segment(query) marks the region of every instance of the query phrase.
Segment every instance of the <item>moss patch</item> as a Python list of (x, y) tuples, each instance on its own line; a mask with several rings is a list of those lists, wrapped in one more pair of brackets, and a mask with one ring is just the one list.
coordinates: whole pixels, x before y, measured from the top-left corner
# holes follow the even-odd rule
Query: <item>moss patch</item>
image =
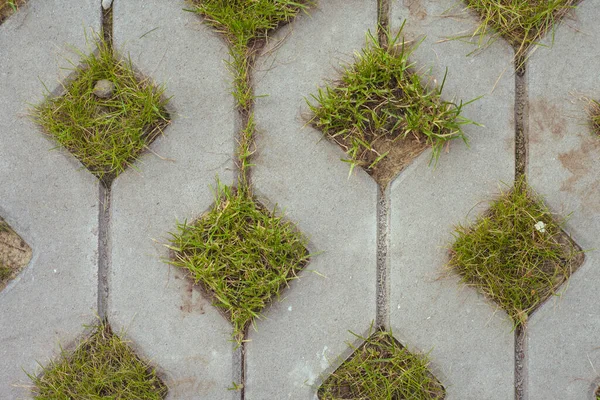
[(17, 233), (12, 230), (4, 220), (0, 217), (0, 290), (4, 289), (10, 280), (14, 279), (19, 273), (29, 262), (32, 256), (32, 251), (25, 241), (19, 237)]
[(425, 356), (415, 355), (411, 353), (394, 339), (391, 332), (377, 331), (368, 338), (362, 338), (364, 342), (332, 375), (327, 378), (318, 391), (319, 400), (354, 399), (358, 400), (383, 399), (409, 399), (420, 400), (443, 399), (445, 395), (445, 391), (442, 385), (428, 370), (428, 361)]
[(81, 342), (73, 353), (62, 352), (61, 359), (48, 365), (39, 377), (30, 376), (35, 386), (34, 391), (35, 399), (42, 400), (71, 399), (125, 399), (154, 400), (165, 399), (167, 392), (167, 388), (158, 377), (155, 371), (145, 362), (139, 359), (126, 343), (117, 335), (113, 334), (109, 326), (105, 324), (98, 327), (92, 335)]
[(307, 241), (295, 228), (292, 224), (275, 215), (253, 199), (248, 189), (238, 190), (218, 184), (215, 203), (211, 209), (194, 222), (179, 224), (177, 232), (172, 234), (170, 247), (175, 254), (170, 264), (187, 270), (196, 283), (200, 285), (213, 300), (213, 304), (223, 311), (233, 324), (235, 337), (240, 343), (247, 326), (253, 318), (259, 317), (261, 311), (274, 296), (278, 296), (283, 287), (287, 285), (308, 262)]
[(558, 288), (583, 263), (583, 254), (567, 235), (561, 230), (560, 225), (542, 201), (530, 191), (524, 179), (519, 179), (510, 191), (502, 193), (500, 197), (492, 203), (490, 209), (472, 225), (468, 226), (457, 225), (455, 233), (455, 241), (451, 248), (450, 267), (462, 276), (462, 281), (477, 288), (507, 311), (516, 325), (524, 323), (531, 312), (541, 303), (556, 292)]
[[(101, 179), (109, 180), (125, 170), (136, 158), (163, 130), (170, 120), (165, 109), (167, 100), (162, 97), (164, 89), (157, 89), (148, 78), (143, 78), (136, 73), (129, 61), (115, 59), (111, 47), (101, 39), (97, 38), (98, 52), (87, 56), (81, 53), (82, 66), (76, 69), (77, 77), (64, 87), (64, 93), (61, 97), (50, 98), (35, 109), (34, 117), (46, 133), (71, 152), (93, 173)], [(102, 83), (108, 85), (103, 94), (97, 87)]]
[(326, 137), (343, 148), (349, 157), (345, 161), (351, 163), (351, 171), (356, 166), (361, 166), (377, 180), (382, 186), (386, 186), (393, 177), (428, 146), (433, 148), (432, 158), (437, 159), (443, 147), (452, 139), (468, 140), (462, 130), (462, 125), (473, 123), (460, 115), (464, 104), (441, 100), (443, 84), (438, 88), (429, 88), (415, 72), (409, 58), (416, 46), (408, 46), (401, 37), (401, 30), (396, 36), (388, 38), (389, 48), (382, 47), (374, 36), (369, 34), (365, 49), (357, 56), (353, 65), (345, 67), (341, 77), (338, 81), (319, 89), (318, 94), (312, 96), (314, 102), (309, 104), (312, 114), (310, 121), (314, 127), (322, 131)]
[(556, 22), (575, 6), (577, 0), (466, 0), (467, 8), (474, 10), (481, 16), (481, 23), (474, 35), (480, 35), (480, 40), (484, 40), (484, 35), (492, 31), (492, 37), (503, 36), (515, 49), (517, 56), (524, 55), (530, 46), (537, 43), (548, 32), (552, 30)]

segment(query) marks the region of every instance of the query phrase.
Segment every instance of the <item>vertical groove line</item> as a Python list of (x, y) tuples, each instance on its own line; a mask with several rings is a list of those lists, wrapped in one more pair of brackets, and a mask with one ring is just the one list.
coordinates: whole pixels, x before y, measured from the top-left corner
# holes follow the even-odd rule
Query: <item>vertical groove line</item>
[[(102, 322), (106, 322), (108, 318), (108, 299), (109, 295), (108, 278), (108, 273), (110, 266), (110, 242), (109, 233), (112, 177), (99, 181), (99, 199), (98, 222), (98, 286), (97, 313)], [(106, 11), (100, 4), (102, 30), (101, 34), (103, 39), (112, 50), (113, 44), (113, 11), (112, 4)]]
[[(525, 177), (528, 163), (528, 101), (526, 64), (527, 54), (516, 56), (514, 61), (515, 65), (515, 180)], [(515, 329), (514, 339), (515, 343), (514, 366), (514, 372), (515, 400), (525, 400), (527, 397), (526, 376), (527, 372), (526, 359), (526, 322)]]
[(111, 198), (110, 187), (106, 186), (103, 182), (100, 182), (99, 189), (98, 245), (98, 298), (97, 311), (100, 318), (103, 322), (107, 320), (108, 297), (109, 293), (108, 282), (108, 273), (110, 261), (109, 250), (109, 233), (110, 211), (110, 204)]
[(377, 20), (377, 27), (378, 39), (381, 46), (387, 49), (387, 32), (389, 31), (390, 21), (390, 0), (377, 0)]
[(389, 187), (387, 188), (378, 190), (377, 203), (377, 255), (376, 264), (377, 268), (376, 287), (376, 326), (383, 329), (389, 328), (389, 279), (388, 281), (389, 261), (388, 253), (389, 245), (389, 207), (390, 201), (389, 197), (390, 191)]
[[(376, 327), (383, 329), (389, 329), (389, 290), (388, 271), (389, 261), (388, 257), (389, 239), (389, 217), (390, 191), (389, 187), (380, 187), (377, 194), (376, 221), (377, 226), (376, 233)], [(388, 35), (390, 24), (390, 0), (377, 0), (377, 30), (379, 43), (384, 48), (388, 48)]]
[(526, 175), (528, 148), (528, 95), (527, 91), (526, 56), (515, 57), (515, 148), (515, 178), (519, 178)]

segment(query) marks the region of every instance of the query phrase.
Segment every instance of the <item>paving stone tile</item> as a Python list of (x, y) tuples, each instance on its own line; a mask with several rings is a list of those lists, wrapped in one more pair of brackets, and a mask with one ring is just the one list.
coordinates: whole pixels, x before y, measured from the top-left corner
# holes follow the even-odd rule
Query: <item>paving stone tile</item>
[(256, 95), (269, 95), (256, 101), (256, 120), (259, 133), (257, 141), (258, 151), (252, 176), (255, 191), (266, 204), (278, 205), (310, 240), (309, 250), (315, 254), (296, 282), (265, 312), (266, 318), (257, 322), (257, 332), (251, 329), (246, 347), (246, 399), (314, 399), (321, 381), (340, 364), (338, 356), (347, 357), (352, 352), (345, 342), (355, 339), (348, 330), (365, 335), (375, 318), (376, 266), (376, 211), (377, 185), (362, 169), (348, 179), (349, 165), (340, 161), (345, 155), (338, 146), (322, 139), (322, 134), (306, 125), (304, 114), (308, 111), (304, 98), (316, 92), (316, 87), (338, 76), (340, 63), (352, 61), (352, 54), (364, 46), (367, 30), (376, 28), (376, 2), (334, 0), (323, 2), (278, 32), (259, 61), (255, 73)]
[(0, 26), (0, 180), (0, 214), (33, 249), (32, 261), (0, 294), (0, 399), (29, 398), (29, 390), (24, 386), (30, 383), (24, 371), (35, 373), (39, 371), (37, 362), (44, 363), (58, 355), (58, 343), (67, 346), (82, 332), (82, 325), (93, 323), (97, 299), (98, 183), (67, 151), (51, 150), (55, 146), (27, 116), (30, 106), (43, 100), (44, 84), (52, 91), (67, 74), (59, 67), (68, 65), (66, 58), (77, 61), (76, 55), (69, 51), (68, 45), (85, 48), (84, 30), (88, 27), (99, 30), (100, 18), (97, 1), (80, 1), (77, 7), (63, 7), (59, 1), (31, 0)]
[(214, 200), (211, 188), (217, 175), (224, 184), (233, 184), (233, 158), (237, 118), (230, 90), (230, 78), (223, 61), (227, 56), (226, 44), (193, 14), (183, 10), (187, 2), (129, 1), (114, 3), (114, 44), (124, 55), (129, 54), (134, 65), (157, 82), (166, 84), (166, 96), (174, 96), (170, 102), (172, 122), (163, 137), (159, 137), (137, 164), (138, 170), (129, 169), (113, 183), (110, 225), (109, 320), (115, 329), (125, 329), (127, 337), (133, 340), (136, 351), (151, 360), (163, 374), (165, 383), (169, 386), (169, 399), (226, 399), (239, 398), (239, 392), (227, 390), (235, 379), (234, 354), (231, 339), (232, 327), (184, 276), (183, 272), (162, 262), (170, 256), (163, 244), (168, 242), (168, 232), (175, 231), (176, 221), (193, 220), (206, 211)]
[(454, 1), (437, 1), (407, 2), (393, 1), (392, 26), (395, 30), (407, 19), (405, 30), (407, 39), (417, 40), (426, 34), (426, 39), (412, 56), (417, 68), (426, 73), (430, 65), (439, 85), (448, 67), (443, 97), (466, 101), (484, 95), (481, 99), (466, 108), (463, 115), (485, 125), (485, 129), (467, 125), (464, 130), (471, 140), (469, 148), (460, 142), (451, 143), (448, 154), (442, 154), (436, 168), (428, 166), (431, 152), (425, 152), (393, 182), (390, 191), (390, 323), (395, 336), (412, 351), (431, 352), (432, 371), (447, 389), (447, 399), (509, 399), (514, 397), (514, 341), (511, 323), (506, 314), (473, 289), (459, 284), (459, 277), (446, 273), (447, 249), (453, 241), (452, 231), (455, 224), (474, 220), (486, 208), (485, 202), (497, 194), (500, 182), (512, 183), (514, 173), (514, 80), (511, 48), (500, 40), (476, 56), (466, 56), (474, 49), (473, 45), (457, 41), (447, 41), (443, 39), (475, 28), (477, 20), (468, 15), (445, 18), (440, 15), (453, 5)]
[[(568, 19), (556, 29), (553, 47), (536, 49), (528, 63), (529, 123), (529, 146), (528, 175), (531, 186), (542, 195), (551, 209), (562, 215), (570, 215), (564, 228), (586, 252), (586, 261), (570, 279), (560, 297), (548, 301), (532, 315), (528, 328), (527, 346), (529, 399), (591, 399), (600, 381), (600, 317), (598, 306), (598, 291), (600, 255), (594, 249), (600, 248), (600, 205), (598, 189), (600, 182), (600, 138), (592, 134), (582, 97), (600, 100), (600, 88), (597, 71), (590, 67), (596, 64), (600, 53), (600, 44), (597, 39), (600, 33), (596, 11), (600, 5), (599, 0), (580, 2), (575, 12), (575, 18)], [(546, 44), (550, 46), (552, 38), (546, 38)]]

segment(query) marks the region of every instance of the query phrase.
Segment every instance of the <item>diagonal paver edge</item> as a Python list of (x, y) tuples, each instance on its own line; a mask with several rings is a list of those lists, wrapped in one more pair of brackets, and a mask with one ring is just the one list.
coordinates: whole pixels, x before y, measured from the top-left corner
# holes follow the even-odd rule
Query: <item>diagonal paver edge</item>
[(529, 59), (527, 68), (529, 101), (529, 148), (528, 175), (531, 186), (542, 195), (553, 211), (568, 217), (565, 229), (586, 252), (586, 260), (564, 286), (560, 297), (546, 303), (531, 316), (527, 332), (527, 383), (530, 400), (553, 398), (567, 399), (595, 399), (594, 392), (600, 384), (600, 315), (597, 308), (600, 255), (597, 250), (600, 246), (598, 231), (600, 224), (600, 204), (598, 200), (600, 139), (592, 134), (582, 97), (600, 100), (600, 89), (596, 72), (589, 68), (595, 64), (600, 53), (600, 45), (597, 39), (600, 35), (596, 12), (600, 6), (598, 0), (587, 0), (580, 3), (574, 11), (575, 18), (569, 18), (558, 27), (553, 38), (547, 38), (544, 42), (548, 47), (539, 47)]
[(255, 192), (272, 205), (277, 204), (311, 241), (309, 250), (315, 254), (299, 278), (285, 292), (281, 301), (275, 301), (265, 313), (266, 318), (257, 322), (257, 330), (250, 330), (246, 351), (246, 399), (313, 399), (320, 383), (340, 362), (337, 357), (347, 357), (351, 352), (345, 341), (355, 342), (351, 331), (365, 335), (376, 316), (376, 215), (377, 185), (366, 173), (359, 171), (348, 179), (348, 165), (339, 160), (345, 156), (339, 147), (322, 139), (322, 134), (307, 126), (303, 115), (307, 110), (305, 99), (327, 80), (337, 78), (340, 63), (352, 61), (352, 54), (364, 46), (367, 30), (376, 28), (376, 2), (334, 0), (323, 2), (277, 33), (259, 60), (255, 71), (256, 95), (268, 95), (257, 99), (255, 108), (258, 131), (256, 165), (252, 175)]
[(405, 32), (407, 39), (417, 41), (425, 34), (425, 39), (412, 56), (418, 70), (427, 73), (427, 67), (440, 84), (447, 66), (448, 72), (443, 97), (466, 101), (484, 95), (481, 99), (466, 107), (463, 115), (485, 125), (485, 129), (466, 125), (465, 130), (471, 141), (469, 149), (460, 142), (451, 143), (448, 154), (442, 154), (436, 167), (428, 167), (430, 152), (424, 153), (392, 183), (390, 193), (390, 297), (391, 327), (396, 337), (411, 350), (430, 353), (432, 371), (446, 387), (448, 399), (508, 399), (514, 397), (514, 339), (511, 323), (506, 314), (473, 289), (459, 284), (457, 276), (446, 276), (447, 248), (452, 242), (453, 225), (473, 219), (485, 209), (485, 202), (496, 194), (501, 183), (511, 184), (514, 176), (514, 79), (512, 63), (513, 51), (506, 43), (499, 41), (476, 56), (466, 57), (475, 46), (458, 41), (444, 41), (449, 36), (475, 28), (477, 22), (469, 16), (445, 18), (441, 14), (453, 5), (454, 1), (423, 1), (406, 8), (401, 1), (393, 1), (391, 27), (397, 30), (406, 18)]
[(94, 323), (97, 297), (98, 203), (98, 182), (69, 152), (58, 149), (52, 150), (57, 144), (45, 137), (27, 115), (30, 106), (43, 100), (44, 84), (51, 90), (58, 86), (68, 72), (59, 68), (69, 66), (67, 59), (77, 61), (77, 56), (68, 47), (72, 45), (85, 50), (85, 32), (90, 28), (98, 31), (100, 27), (100, 12), (96, 1), (86, 0), (71, 8), (62, 7), (57, 1), (31, 0), (0, 26), (0, 134), (3, 142), (0, 148), (0, 213), (33, 249), (33, 258), (26, 268), (0, 295), (0, 399), (30, 398), (30, 382), (25, 372), (39, 373), (38, 362), (44, 365), (59, 354), (60, 346), (69, 347), (84, 330), (83, 325)]
[(228, 390), (239, 374), (240, 366), (235, 364), (234, 345), (231, 341), (232, 327), (181, 272), (163, 262), (170, 255), (164, 245), (168, 240), (168, 232), (175, 230), (177, 221), (193, 220), (207, 210), (214, 200), (211, 188), (218, 176), (223, 184), (233, 184), (234, 154), (237, 118), (232, 97), (229, 93), (230, 78), (223, 61), (227, 56), (227, 45), (193, 14), (185, 11), (186, 2), (142, 1), (114, 2), (113, 18), (115, 47), (124, 55), (129, 55), (134, 65), (159, 83), (166, 83), (166, 96), (171, 96), (172, 123), (137, 164), (140, 171), (129, 169), (113, 183), (110, 222), (110, 252), (108, 312), (109, 320), (117, 329), (123, 328), (139, 353), (149, 358), (160, 369), (169, 388), (169, 399), (239, 399), (239, 392)]

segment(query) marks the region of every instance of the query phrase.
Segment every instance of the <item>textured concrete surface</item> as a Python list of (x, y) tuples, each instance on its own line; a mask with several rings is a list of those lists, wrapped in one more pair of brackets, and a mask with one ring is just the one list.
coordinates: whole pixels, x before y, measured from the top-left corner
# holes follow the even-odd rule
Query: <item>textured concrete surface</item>
[(235, 379), (233, 365), (234, 361), (231, 326), (181, 273), (163, 262), (169, 255), (166, 246), (169, 231), (175, 231), (175, 221), (194, 220), (214, 202), (210, 186), (215, 184), (217, 175), (224, 184), (231, 184), (233, 177), (233, 155), (236, 119), (233, 100), (229, 94), (229, 76), (222, 64), (228, 53), (225, 43), (205, 26), (194, 14), (183, 12), (184, 2), (130, 1), (114, 3), (114, 45), (129, 56), (139, 70), (167, 87), (166, 97), (174, 96), (170, 102), (172, 121), (166, 132), (137, 163), (138, 171), (131, 169), (119, 177), (113, 185), (110, 226), (109, 319), (115, 327), (124, 329), (139, 353), (154, 361), (169, 387), (169, 399), (230, 399), (239, 397), (238, 392), (226, 390)]
[(410, 349), (430, 353), (434, 373), (447, 389), (447, 399), (508, 399), (514, 396), (514, 343), (511, 323), (506, 315), (472, 289), (459, 285), (457, 277), (447, 273), (444, 267), (448, 259), (447, 248), (452, 242), (452, 225), (477, 217), (485, 208), (485, 202), (497, 192), (500, 182), (512, 182), (514, 172), (513, 116), (514, 82), (511, 63), (512, 50), (501, 40), (476, 57), (466, 57), (474, 46), (456, 41), (439, 41), (450, 35), (475, 27), (476, 21), (468, 16), (442, 19), (441, 14), (452, 5), (452, 1), (421, 1), (418, 10), (393, 1), (392, 26), (397, 29), (405, 18), (407, 38), (416, 40), (426, 34), (426, 38), (413, 56), (416, 69), (426, 72), (431, 65), (433, 77), (441, 83), (446, 67), (448, 71), (443, 98), (467, 101), (483, 95), (477, 102), (465, 108), (464, 116), (482, 123), (485, 127), (468, 126), (464, 129), (470, 140), (470, 148), (459, 142), (452, 143), (448, 153), (441, 156), (436, 168), (428, 166), (430, 151), (425, 152), (392, 183), (390, 197), (390, 310), (391, 326), (396, 337)]
[[(406, 18), (405, 34), (409, 40), (426, 38), (412, 58), (421, 74), (431, 73), (439, 85), (448, 67), (444, 98), (466, 101), (484, 95), (463, 113), (486, 127), (467, 126), (471, 147), (455, 141), (435, 168), (428, 166), (430, 151), (423, 153), (380, 195), (373, 179), (359, 169), (349, 178), (343, 151), (306, 124), (308, 98), (320, 85), (339, 76), (339, 68), (364, 46), (367, 30), (376, 31), (377, 0), (325, 0), (273, 35), (252, 73), (257, 96), (255, 115), (259, 131), (251, 176), (254, 192), (266, 206), (279, 208), (310, 240), (311, 262), (249, 332), (244, 358), (231, 341), (232, 327), (181, 272), (163, 263), (170, 256), (165, 245), (178, 220), (194, 220), (210, 207), (217, 176), (225, 185), (234, 183), (236, 138), (241, 125), (232, 96), (226, 43), (195, 15), (185, 11), (186, 1), (113, 1), (114, 46), (145, 75), (166, 86), (173, 122), (138, 162), (113, 182), (109, 207), (104, 214), (99, 208), (99, 183), (72, 155), (57, 148), (27, 117), (28, 107), (44, 99), (43, 83), (53, 92), (68, 73), (66, 58), (78, 61), (68, 45), (86, 49), (84, 31), (100, 29), (101, 9), (112, 1), (87, 0), (68, 7), (55, 1), (31, 0), (0, 27), (0, 214), (34, 250), (31, 263), (0, 295), (0, 399), (30, 398), (25, 370), (35, 373), (64, 346), (72, 345), (101, 308), (117, 332), (123, 332), (135, 350), (154, 364), (169, 387), (169, 399), (315, 399), (319, 384), (351, 353), (347, 341), (359, 346), (351, 332), (365, 335), (375, 320), (384, 321), (403, 345), (416, 352), (429, 352), (433, 374), (446, 386), (448, 400), (502, 400), (515, 398), (515, 341), (507, 315), (473, 289), (460, 285), (457, 277), (444, 272), (454, 225), (476, 219), (502, 183), (513, 182), (515, 81), (510, 47), (502, 40), (470, 57), (475, 45), (446, 39), (473, 31), (478, 17), (462, 13), (453, 0), (391, 0), (391, 26), (396, 30)], [(526, 333), (525, 399), (591, 400), (600, 380), (600, 315), (598, 306), (600, 205), (599, 199), (600, 138), (593, 136), (584, 110), (584, 96), (600, 100), (600, 88), (594, 67), (600, 52), (598, 18), (600, 0), (586, 0), (556, 32), (554, 45), (537, 49), (528, 62), (528, 180), (557, 214), (570, 215), (565, 228), (586, 251), (586, 262), (570, 280), (560, 298), (549, 300), (531, 316)], [(377, 291), (377, 277), (388, 275), (383, 291)], [(108, 289), (106, 311), (98, 290)], [(245, 385), (241, 391), (229, 390), (233, 383)]]
[(348, 165), (339, 160), (345, 156), (339, 147), (322, 139), (322, 134), (305, 125), (304, 115), (307, 109), (305, 99), (328, 79), (335, 78), (341, 61), (350, 60), (353, 52), (362, 48), (367, 30), (376, 27), (376, 8), (374, 3), (340, 0), (324, 2), (309, 16), (301, 16), (272, 40), (256, 70), (256, 93), (269, 95), (256, 102), (256, 119), (259, 131), (258, 146), (253, 182), (256, 191), (285, 210), (286, 214), (311, 241), (310, 251), (317, 253), (300, 276), (285, 293), (281, 302), (275, 302), (266, 315), (266, 319), (258, 322), (256, 331), (251, 332), (246, 349), (246, 399), (313, 399), (321, 381), (321, 375), (331, 371), (331, 363), (340, 364), (335, 358), (350, 355), (346, 341), (354, 339), (348, 331), (364, 334), (375, 319), (376, 241), (376, 183), (362, 171), (348, 179)]
[(0, 399), (26, 398), (29, 394), (25, 386), (31, 383), (24, 372), (39, 373), (37, 361), (44, 364), (58, 354), (58, 342), (67, 347), (84, 331), (83, 325), (94, 323), (97, 294), (98, 204), (98, 181), (68, 152), (50, 149), (56, 147), (27, 116), (31, 104), (37, 104), (44, 99), (44, 84), (51, 90), (58, 87), (66, 72), (59, 68), (68, 65), (67, 58), (77, 62), (77, 56), (67, 49), (67, 44), (85, 49), (84, 27), (99, 29), (100, 15), (96, 1), (81, 1), (77, 7), (65, 8), (56, 1), (31, 0), (20, 11), (0, 26), (0, 214), (33, 249), (33, 257), (28, 266), (0, 294)]
[(589, 68), (597, 62), (600, 51), (598, 18), (596, 12), (600, 6), (599, 0), (583, 1), (572, 17), (557, 29), (553, 48), (538, 48), (528, 63), (529, 116), (529, 141), (530, 151), (528, 171), (531, 185), (542, 194), (553, 211), (569, 217), (565, 229), (582, 248), (587, 250), (585, 263), (570, 279), (560, 298), (550, 300), (533, 315), (529, 325), (527, 342), (529, 399), (595, 399), (593, 393), (600, 383), (600, 309), (598, 305), (600, 274), (599, 236), (600, 216), (600, 137), (592, 133), (585, 107), (584, 97), (600, 100), (600, 86), (597, 72)]

